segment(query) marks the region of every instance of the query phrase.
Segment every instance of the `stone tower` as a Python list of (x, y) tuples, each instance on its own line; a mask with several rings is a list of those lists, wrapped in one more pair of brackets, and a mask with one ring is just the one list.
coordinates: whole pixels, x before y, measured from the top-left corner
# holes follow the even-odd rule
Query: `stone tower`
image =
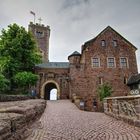
[(33, 35), (35, 39), (38, 46), (40, 52), (42, 56), (42, 59), (43, 63), (48, 62), (49, 60), (49, 44), (50, 32), (50, 28), (49, 26), (45, 26), (42, 24), (37, 24), (39, 23), (33, 24), (33, 22), (30, 22), (29, 27), (28, 25), (28, 29), (31, 33), (32, 32)]

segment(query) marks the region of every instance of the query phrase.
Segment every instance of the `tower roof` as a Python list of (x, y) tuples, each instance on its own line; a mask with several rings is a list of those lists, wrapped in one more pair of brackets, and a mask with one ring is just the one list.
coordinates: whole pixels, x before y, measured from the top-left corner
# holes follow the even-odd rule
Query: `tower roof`
[(69, 57), (76, 56), (81, 56), (81, 54), (79, 52), (75, 51), (70, 55), (68, 57), (69, 60)]

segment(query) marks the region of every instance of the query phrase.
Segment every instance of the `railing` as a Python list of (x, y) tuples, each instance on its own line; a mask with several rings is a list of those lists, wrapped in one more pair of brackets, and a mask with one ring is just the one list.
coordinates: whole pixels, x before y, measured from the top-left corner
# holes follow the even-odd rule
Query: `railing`
[(124, 121), (140, 127), (140, 95), (135, 95), (133, 96), (127, 96), (113, 97), (105, 98), (104, 101), (104, 112), (108, 115), (115, 117), (115, 118), (124, 120)]

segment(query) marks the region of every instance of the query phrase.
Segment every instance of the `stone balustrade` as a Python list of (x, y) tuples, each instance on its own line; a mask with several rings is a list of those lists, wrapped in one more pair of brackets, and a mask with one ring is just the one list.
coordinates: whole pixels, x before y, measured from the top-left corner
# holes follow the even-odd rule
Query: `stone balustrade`
[(132, 96), (127, 96), (113, 97), (105, 98), (104, 101), (104, 112), (108, 115), (112, 116), (118, 119), (122, 119), (124, 121), (134, 125), (140, 127), (140, 95), (136, 95)]

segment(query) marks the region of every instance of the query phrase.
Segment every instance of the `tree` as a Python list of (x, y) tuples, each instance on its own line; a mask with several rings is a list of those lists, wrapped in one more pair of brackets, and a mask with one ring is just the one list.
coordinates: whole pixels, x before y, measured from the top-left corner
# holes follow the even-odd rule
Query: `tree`
[(9, 25), (7, 30), (3, 29), (2, 31), (2, 35), (0, 37), (0, 60), (7, 58), (7, 60), (1, 62), (3, 62), (2, 64), (0, 61), (0, 67), (3, 72), (4, 75), (10, 80), (11, 86), (11, 88), (14, 83), (13, 81), (13, 77), (19, 72), (28, 71), (33, 71), (34, 65), (41, 62), (41, 56), (38, 49), (34, 39), (33, 38), (30, 32), (27, 32), (24, 27), (21, 27), (16, 24), (12, 24), (14, 25)]
[(107, 83), (103, 83), (105, 84), (100, 85), (97, 90), (99, 94), (100, 98), (100, 101), (103, 101), (104, 98), (110, 96), (111, 96), (112, 92), (113, 92), (112, 89), (111, 85)]
[(5, 75), (0, 74), (0, 92), (4, 91), (4, 90), (8, 89), (9, 81), (10, 80), (8, 80), (3, 76)]
[(14, 80), (19, 87), (22, 88), (23, 91), (27, 93), (30, 89), (31, 86), (35, 85), (38, 79), (38, 75), (34, 74), (30, 72), (25, 72), (27, 71), (23, 72), (20, 72), (15, 75)]
[(0, 57), (0, 73), (3, 73), (7, 67), (9, 63), (9, 58), (7, 57)]

